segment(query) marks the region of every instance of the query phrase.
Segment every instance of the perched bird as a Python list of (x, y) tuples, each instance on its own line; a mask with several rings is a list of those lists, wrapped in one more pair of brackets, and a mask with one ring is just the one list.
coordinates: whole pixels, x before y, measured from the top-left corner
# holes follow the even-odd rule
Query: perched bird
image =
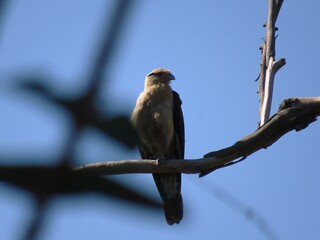
[[(142, 159), (156, 159), (160, 161), (164, 161), (172, 159), (184, 159), (184, 122), (181, 107), (182, 102), (177, 92), (173, 91), (170, 86), (170, 81), (175, 79), (174, 75), (167, 69), (158, 68), (149, 73), (145, 79), (144, 91), (140, 95), (137, 101), (131, 117), (131, 121), (137, 130), (140, 140), (139, 149)], [(164, 204), (164, 211), (167, 222), (170, 225), (180, 222), (183, 217), (183, 203), (181, 193), (181, 173), (163, 173), (152, 175)]]

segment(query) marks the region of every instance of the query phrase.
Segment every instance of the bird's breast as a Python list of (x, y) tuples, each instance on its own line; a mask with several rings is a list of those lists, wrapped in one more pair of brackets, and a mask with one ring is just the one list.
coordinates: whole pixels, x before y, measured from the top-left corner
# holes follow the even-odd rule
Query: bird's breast
[(173, 117), (172, 98), (172, 90), (163, 88), (151, 88), (141, 94), (139, 98), (134, 112), (132, 118), (133, 122), (137, 129), (141, 140), (146, 144), (152, 148), (152, 151), (157, 152), (161, 151), (165, 149), (169, 146), (173, 139), (174, 131)]

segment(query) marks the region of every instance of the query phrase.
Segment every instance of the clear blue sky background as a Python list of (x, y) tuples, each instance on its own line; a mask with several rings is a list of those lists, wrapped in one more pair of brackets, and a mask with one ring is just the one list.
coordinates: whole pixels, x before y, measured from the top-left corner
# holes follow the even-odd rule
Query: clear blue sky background
[[(145, 75), (157, 66), (171, 69), (177, 80), (171, 85), (182, 97), (186, 129), (186, 159), (197, 158), (210, 151), (226, 147), (255, 130), (258, 122), (258, 83), (254, 81), (258, 77), (260, 56), (259, 47), (265, 34), (263, 27), (267, 14), (267, 1), (244, 0), (214, 1), (147, 1), (137, 1), (132, 12), (109, 72), (108, 81), (99, 92), (106, 103), (103, 107), (109, 111), (131, 113), (138, 95), (142, 90)], [(320, 124), (316, 122), (301, 132), (290, 132), (269, 148), (255, 153), (242, 163), (215, 172), (201, 180), (195, 175), (183, 175), (183, 194), (185, 206), (185, 216), (180, 225), (168, 226), (163, 216), (150, 214), (142, 209), (124, 205), (95, 195), (78, 196), (54, 199), (51, 203), (40, 239), (52, 240), (73, 239), (184, 239), (320, 239), (320, 164), (319, 160)], [(64, 95), (79, 94), (86, 86), (85, 79), (100, 39), (104, 18), (110, 16), (114, 2), (101, 0), (85, 1), (16, 0), (10, 2), (1, 27), (0, 44), (0, 110), (0, 156), (35, 156), (39, 159), (48, 159), (48, 162), (31, 162), (34, 164), (53, 164), (61, 152), (69, 126), (68, 115), (58, 109), (53, 109), (35, 98), (12, 90), (12, 77), (18, 74), (38, 74), (48, 77), (46, 81), (57, 92)], [(287, 97), (319, 96), (320, 30), (320, 2), (316, 0), (302, 1), (285, 1), (278, 19), (277, 57), (285, 57), (288, 63), (276, 76), (272, 113), (276, 111), (280, 102)], [(31, 217), (34, 206), (31, 196), (5, 184), (0, 184), (0, 240), (14, 240), (22, 236), (25, 225)], [(101, 161), (139, 158), (138, 152), (125, 149), (110, 140), (106, 142), (98, 132), (88, 130), (80, 138), (77, 154), (78, 165)], [(152, 178), (148, 175), (137, 174), (119, 177), (136, 188), (158, 197)]]

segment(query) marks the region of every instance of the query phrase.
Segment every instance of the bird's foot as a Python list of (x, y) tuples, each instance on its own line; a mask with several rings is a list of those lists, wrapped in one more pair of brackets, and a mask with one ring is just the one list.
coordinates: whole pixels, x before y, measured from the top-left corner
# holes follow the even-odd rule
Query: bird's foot
[(157, 166), (160, 167), (161, 165), (165, 160), (166, 159), (158, 158), (157, 161)]
[(161, 167), (159, 166), (166, 160), (163, 158), (158, 158), (154, 156), (151, 156), (150, 159), (155, 160), (157, 160), (157, 167)]

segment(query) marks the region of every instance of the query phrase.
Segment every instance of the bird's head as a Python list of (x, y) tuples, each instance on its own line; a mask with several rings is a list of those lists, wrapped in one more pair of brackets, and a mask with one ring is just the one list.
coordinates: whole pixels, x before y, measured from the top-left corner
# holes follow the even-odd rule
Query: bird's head
[(171, 80), (175, 80), (175, 78), (173, 74), (167, 69), (160, 68), (156, 68), (158, 69), (155, 69), (148, 74), (145, 79), (145, 84), (148, 86), (155, 84), (161, 84), (161, 83), (165, 84), (169, 84)]

